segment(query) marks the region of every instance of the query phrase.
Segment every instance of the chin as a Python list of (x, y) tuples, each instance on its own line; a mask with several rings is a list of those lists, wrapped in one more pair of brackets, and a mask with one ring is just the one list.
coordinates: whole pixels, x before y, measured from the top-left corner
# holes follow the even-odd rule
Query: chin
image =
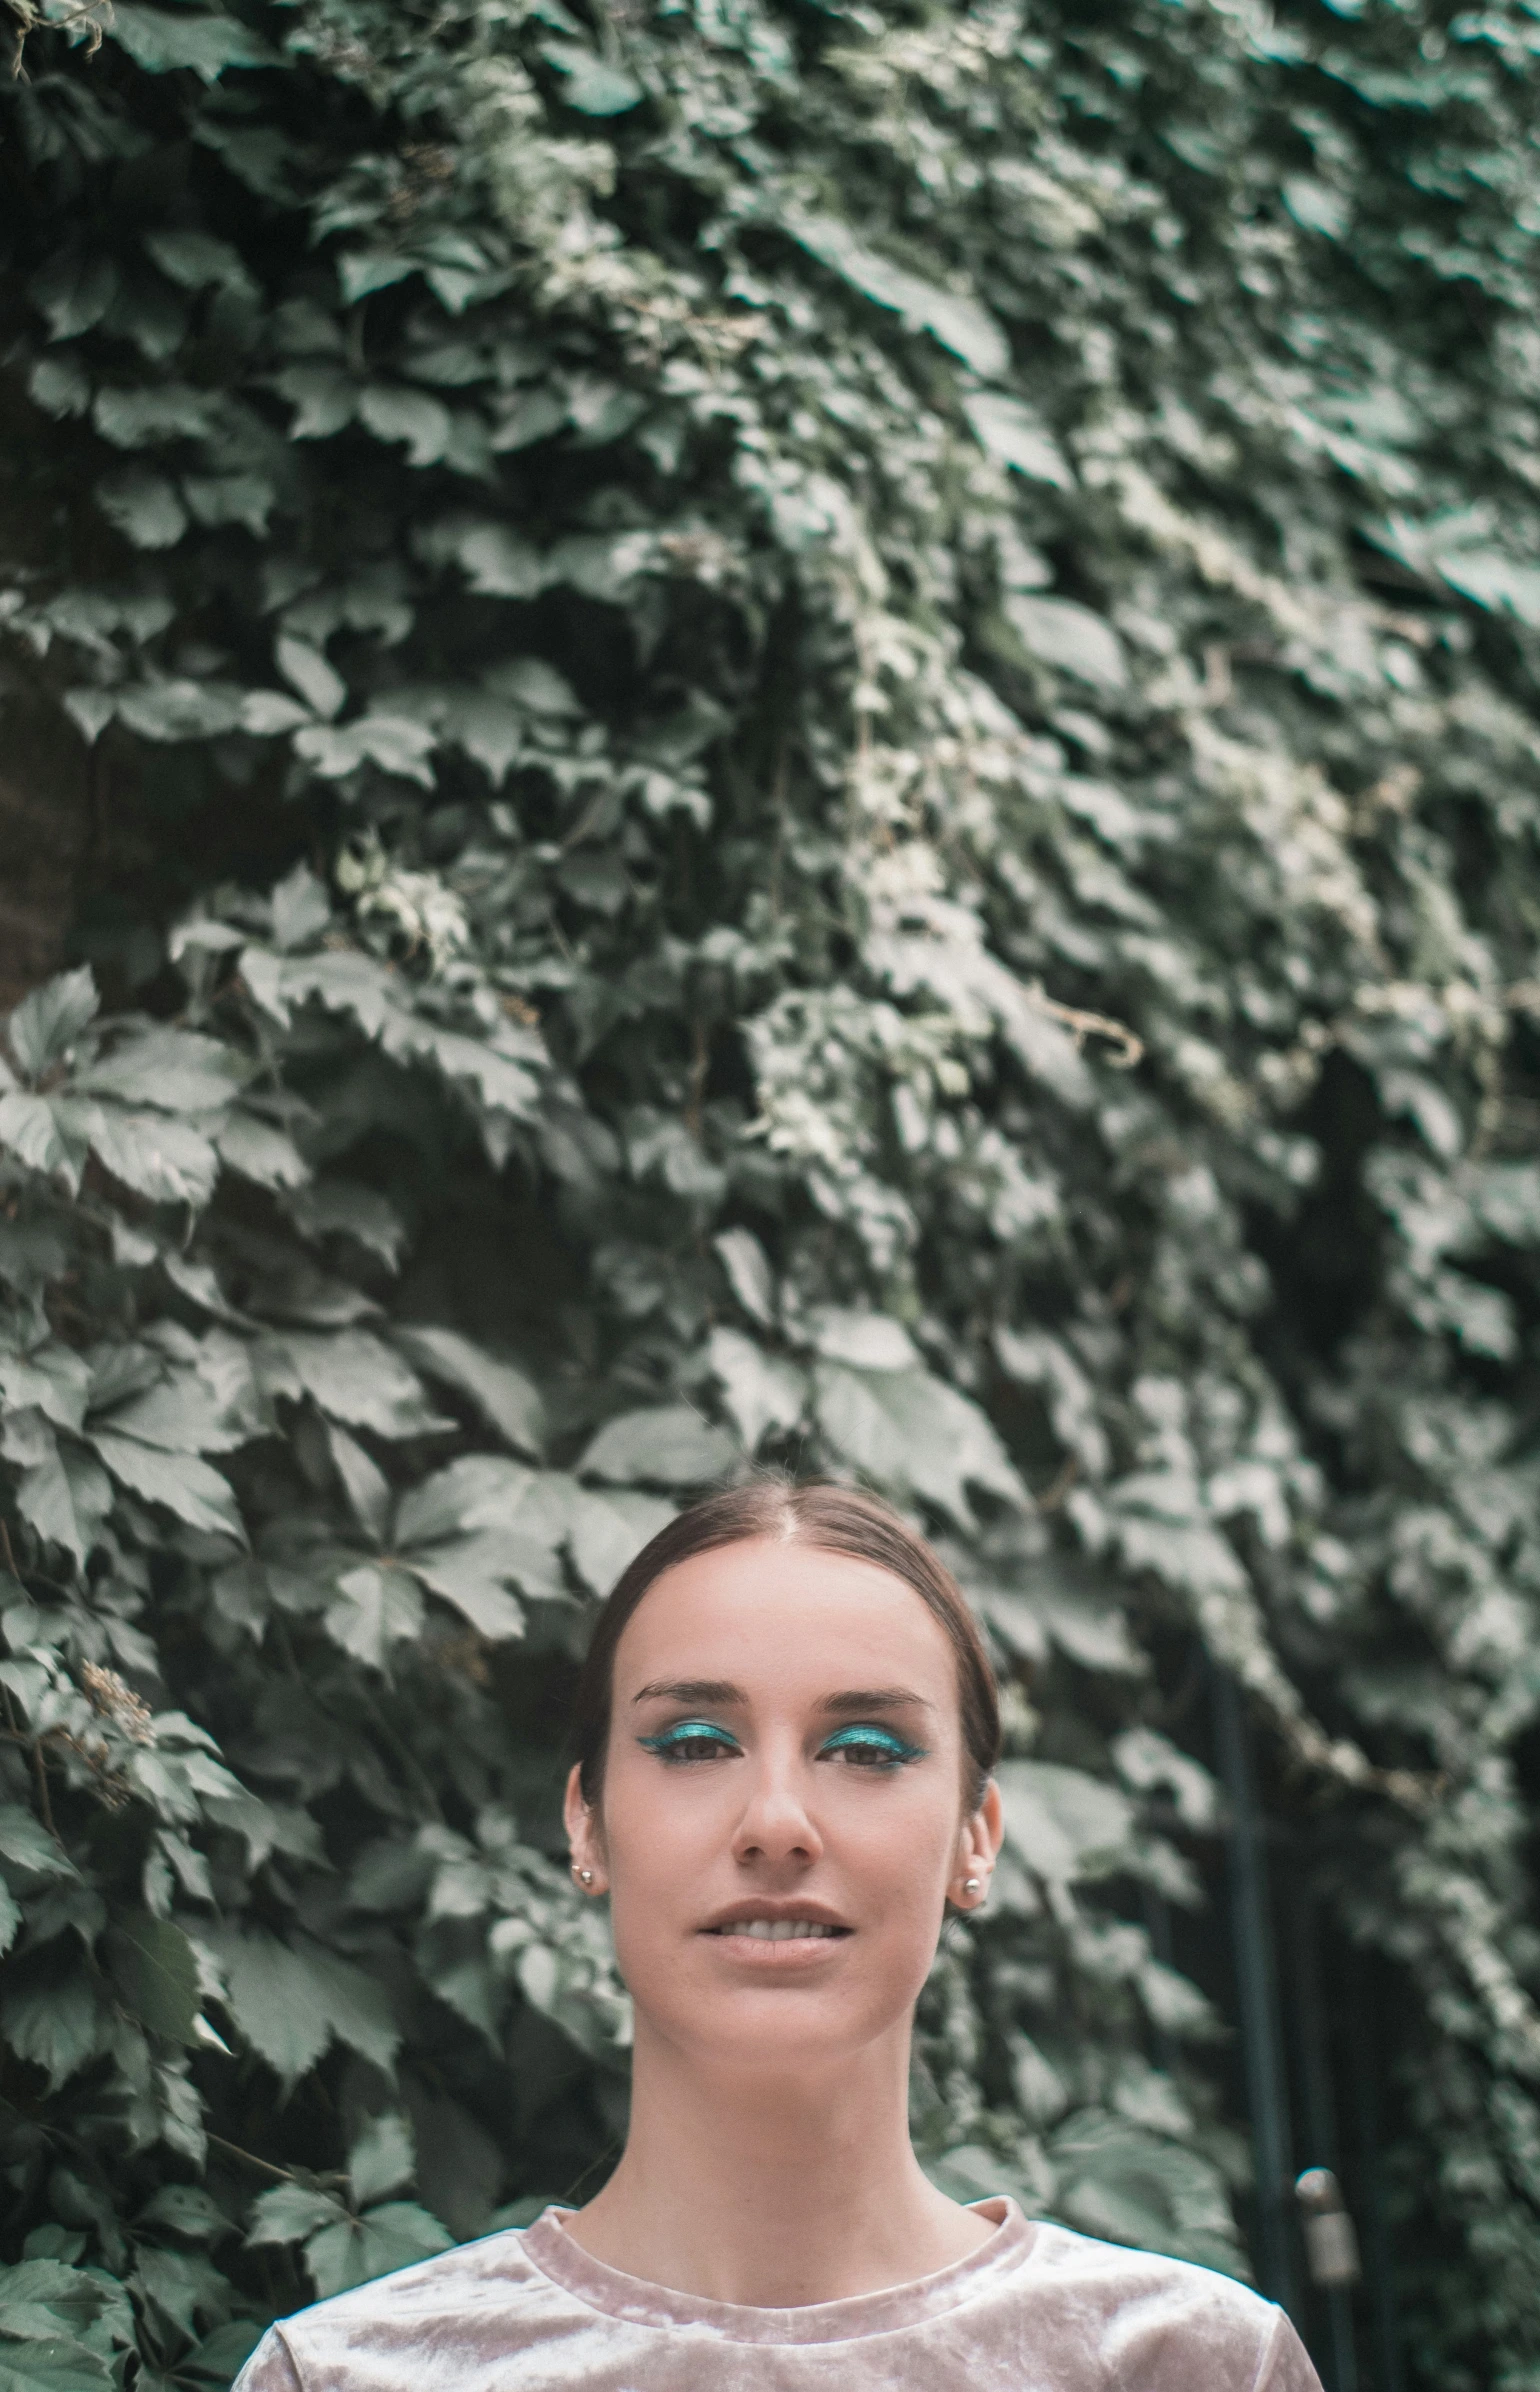
[(691, 1970), (687, 1985), (680, 1970), (639, 1969), (627, 1979), (635, 2004), (639, 2034), (651, 2026), (664, 2041), (709, 2063), (755, 2073), (805, 2070), (845, 2060), (907, 2029), (926, 1972), (903, 1963), (866, 1965), (859, 1984), (836, 1963), (826, 1968), (778, 1961), (769, 1945), (743, 1959), (718, 1959), (705, 1971)]

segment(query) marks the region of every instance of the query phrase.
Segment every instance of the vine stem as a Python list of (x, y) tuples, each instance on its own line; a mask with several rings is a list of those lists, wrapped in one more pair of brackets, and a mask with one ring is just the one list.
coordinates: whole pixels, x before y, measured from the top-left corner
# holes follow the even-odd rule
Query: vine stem
[(247, 2151), (211, 2131), (206, 2131), (206, 2141), (256, 2171), (286, 2183), (296, 2183), (300, 2180), (292, 2173)]
[[(58, 1830), (53, 1815), (42, 1738), (34, 1735), (30, 1742), (42, 1821), (48, 1834), (63, 1849), (63, 1839)], [(0, 1517), (0, 1547), (3, 1551), (5, 1566), (20, 1586), (21, 1582), (7, 1523)], [(5, 1706), (8, 1719), (15, 1720), (7, 1688)]]
[(38, 1791), (39, 1804), (44, 1826), (53, 1840), (63, 1848), (63, 1840), (54, 1822), (41, 1737), (33, 1738), (31, 1746)]

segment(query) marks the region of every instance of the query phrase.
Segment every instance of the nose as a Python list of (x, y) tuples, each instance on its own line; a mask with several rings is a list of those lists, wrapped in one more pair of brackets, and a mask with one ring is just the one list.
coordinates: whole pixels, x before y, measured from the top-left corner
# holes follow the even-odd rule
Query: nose
[(741, 1864), (766, 1863), (773, 1867), (789, 1863), (808, 1866), (822, 1856), (823, 1841), (806, 1799), (805, 1766), (800, 1754), (778, 1757), (765, 1751), (752, 1762), (753, 1778), (731, 1840), (734, 1858)]

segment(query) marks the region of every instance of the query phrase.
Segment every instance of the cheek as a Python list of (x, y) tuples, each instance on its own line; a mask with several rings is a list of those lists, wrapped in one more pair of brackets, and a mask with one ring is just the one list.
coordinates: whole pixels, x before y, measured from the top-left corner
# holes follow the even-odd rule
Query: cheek
[(895, 1787), (891, 1798), (865, 1804), (849, 1802), (841, 1840), (850, 1864), (881, 1889), (885, 1900), (897, 1911), (929, 1913), (944, 1888), (953, 1863), (958, 1825), (950, 1807), (940, 1807), (929, 1790), (916, 1788), (912, 1798)]
[(685, 1786), (650, 1762), (638, 1767), (638, 1757), (627, 1753), (606, 1777), (604, 1816), (605, 1849), (614, 1903), (625, 1904), (629, 1896), (655, 1906), (699, 1894), (702, 1869), (729, 1844), (733, 1819), (721, 1793), (695, 1782)]

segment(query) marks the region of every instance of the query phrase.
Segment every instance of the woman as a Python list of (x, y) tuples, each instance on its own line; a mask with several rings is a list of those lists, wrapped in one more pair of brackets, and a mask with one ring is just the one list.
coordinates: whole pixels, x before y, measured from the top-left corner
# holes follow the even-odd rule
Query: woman
[(629, 1566), (600, 1616), (582, 1678), (566, 1819), (577, 1885), (610, 1901), (617, 1958), (636, 2005), (629, 2140), (614, 2174), (593, 2200), (350, 2291), (272, 2330), (250, 2362), (241, 2392), (750, 2392), (750, 2387), (1082, 2392), (1320, 2392), (1311, 2364), (1283, 2314), (1225, 2276), (1026, 2221), (1008, 2199), (954, 2205), (920, 2171), (907, 2132), (911, 2021), (946, 1911), (981, 1907), (1001, 1841), (997, 1709), (989, 1664), (962, 1595), (928, 1547), (885, 1505), (838, 1488), (756, 1484), (705, 1500), (667, 1526)]

